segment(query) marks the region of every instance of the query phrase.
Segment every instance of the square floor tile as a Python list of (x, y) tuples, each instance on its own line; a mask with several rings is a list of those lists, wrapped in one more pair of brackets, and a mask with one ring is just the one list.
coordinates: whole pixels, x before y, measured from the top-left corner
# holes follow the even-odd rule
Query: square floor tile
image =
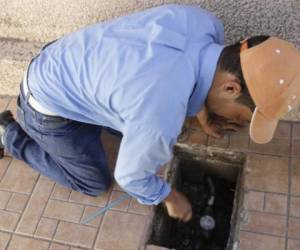
[(7, 250), (17, 250), (22, 249), (26, 250), (33, 249), (44, 250), (48, 250), (49, 244), (49, 242), (44, 241), (30, 238), (14, 235), (11, 241)]
[(29, 198), (29, 195), (16, 193), (13, 193), (13, 194), (7, 205), (7, 210), (21, 213), (24, 209), (26, 205)]
[(11, 232), (13, 232), (16, 226), (20, 216), (19, 214), (2, 210), (0, 210), (0, 230)]
[(278, 236), (283, 236), (285, 235), (286, 223), (286, 217), (281, 215), (277, 215), (266, 213), (264, 213), (253, 211), (249, 212), (247, 212), (247, 219), (242, 222), (241, 225), (241, 229), (247, 231), (249, 231), (257, 233), (263, 233)]
[(45, 209), (43, 216), (50, 218), (67, 221), (72, 222), (79, 222), (80, 219), (83, 213), (84, 207), (83, 205), (76, 204), (68, 202), (61, 201), (55, 200), (49, 200), (49, 201)]
[(56, 183), (52, 194), (51, 197), (51, 198), (61, 200), (66, 200), (66, 202), (69, 198), (72, 190), (70, 188), (66, 188), (66, 187), (59, 185), (61, 184)]
[(245, 178), (245, 187), (248, 189), (252, 189), (261, 191), (281, 193), (288, 193), (288, 169), (289, 159), (282, 157), (276, 157), (254, 154), (249, 154), (246, 165), (247, 171)]
[(67, 244), (78, 246), (82, 247), (91, 248), (93, 243), (96, 236), (96, 232), (97, 232), (96, 228), (85, 226), (83, 225), (66, 222), (60, 222), (57, 229), (54, 239), (55, 240), (62, 243)]
[(36, 183), (39, 174), (23, 162), (15, 159), (13, 159), (13, 160), (4, 176), (1, 181), (0, 184), (0, 189), (7, 190), (9, 191), (22, 193), (29, 194), (31, 193)]
[(275, 194), (270, 193), (266, 193), (265, 198), (265, 209), (263, 209), (267, 212), (276, 213), (285, 215), (287, 212), (287, 195)]
[(115, 249), (122, 250), (129, 250), (138, 249), (141, 243), (141, 240), (143, 236), (146, 224), (146, 220), (145, 216), (131, 214), (114, 211), (108, 211), (103, 220), (99, 234), (97, 238), (96, 245), (96, 249), (107, 250)]
[(239, 250), (285, 250), (285, 239), (283, 238), (257, 234), (256, 233), (244, 232), (240, 232), (240, 237)]
[(53, 238), (54, 234), (58, 224), (58, 221), (56, 220), (45, 218), (41, 218), (40, 222), (39, 223), (36, 231), (35, 234), (36, 237), (42, 238), (50, 240)]
[(252, 210), (263, 211), (264, 205), (265, 193), (261, 192), (251, 191), (246, 191), (244, 194), (244, 200), (243, 207), (248, 210)]

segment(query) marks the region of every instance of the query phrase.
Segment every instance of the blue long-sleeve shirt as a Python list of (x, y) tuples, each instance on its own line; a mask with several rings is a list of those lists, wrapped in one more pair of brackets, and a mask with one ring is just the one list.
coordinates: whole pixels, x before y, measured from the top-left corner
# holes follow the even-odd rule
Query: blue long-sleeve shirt
[(197, 7), (181, 5), (165, 5), (115, 19), (109, 22), (98, 23), (67, 35), (45, 48), (31, 64), (28, 76), (30, 87), (35, 99), (46, 108), (61, 116), (75, 120), (109, 127), (122, 132), (123, 136), (115, 169), (115, 177), (120, 186), (144, 204), (158, 204), (170, 193), (170, 186), (155, 175), (159, 167), (172, 158), (172, 148), (176, 141), (186, 116), (193, 116), (201, 109), (211, 85), (219, 56), (223, 48), (223, 24), (210, 13)]

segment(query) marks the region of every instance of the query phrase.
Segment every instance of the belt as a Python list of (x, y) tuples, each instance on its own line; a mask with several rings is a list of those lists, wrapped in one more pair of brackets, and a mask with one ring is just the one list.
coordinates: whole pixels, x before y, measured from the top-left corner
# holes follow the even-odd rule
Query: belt
[[(53, 112), (50, 111), (44, 107), (30, 94), (30, 96), (28, 98), (28, 102), (34, 110), (45, 115), (54, 116), (59, 116)], [(28, 68), (25, 73), (22, 86), (25, 97), (27, 96), (28, 92), (28, 84), (27, 80)]]

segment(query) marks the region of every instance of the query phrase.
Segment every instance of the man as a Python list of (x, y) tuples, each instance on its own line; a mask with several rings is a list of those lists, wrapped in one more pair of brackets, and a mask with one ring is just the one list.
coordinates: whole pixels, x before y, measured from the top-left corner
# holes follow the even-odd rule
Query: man
[[(218, 137), (220, 133), (213, 120), (209, 119), (210, 112), (224, 118), (221, 128), (236, 128), (235, 124), (241, 125), (251, 120), (253, 108), (257, 106), (251, 124), (251, 137), (258, 142), (266, 142), (272, 137), (278, 118), (284, 111), (281, 104), (286, 96), (290, 97), (289, 85), (298, 90), (299, 76), (294, 66), (299, 64), (299, 54), (295, 49), (282, 40), (260, 36), (224, 48), (224, 33), (222, 23), (214, 16), (206, 11), (192, 6), (176, 5), (166, 5), (116, 19), (110, 22), (96, 24), (67, 35), (45, 47), (37, 57), (32, 60), (22, 83), (18, 101), (17, 124), (9, 111), (3, 112), (0, 116), (2, 146), (15, 157), (24, 161), (42, 174), (65, 186), (92, 196), (98, 196), (111, 185), (111, 179), (102, 145), (99, 138), (102, 129), (108, 129), (122, 138), (114, 176), (121, 187), (143, 204), (157, 204), (164, 201), (169, 215), (187, 222), (192, 216), (191, 205), (185, 196), (171, 187), (155, 175), (158, 169), (172, 158), (172, 147), (176, 142), (186, 116), (197, 116), (205, 132)], [(290, 66), (288, 71), (284, 71), (277, 85), (266, 92), (265, 86), (270, 87), (268, 78), (276, 77), (283, 70), (280, 60), (273, 74), (265, 71), (265, 59), (282, 56), (285, 61), (285, 47), (293, 51), (287, 55), (294, 58), (284, 64)], [(278, 93), (278, 88), (286, 94), (273, 106), (274, 112), (269, 108), (273, 101), (265, 97)], [(264, 135), (256, 131), (271, 121), (271, 126)], [(284, 107), (291, 107), (298, 96), (292, 98)], [(273, 47), (279, 45), (283, 47), (273, 51)], [(248, 92), (248, 87), (254, 100), (254, 104)], [(265, 52), (274, 53), (267, 57)]]

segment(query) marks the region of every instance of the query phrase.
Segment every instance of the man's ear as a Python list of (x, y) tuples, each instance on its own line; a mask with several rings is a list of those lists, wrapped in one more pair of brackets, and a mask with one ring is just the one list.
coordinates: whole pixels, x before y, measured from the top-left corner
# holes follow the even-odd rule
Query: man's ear
[(234, 99), (238, 98), (241, 94), (241, 86), (238, 78), (233, 75), (229, 74), (224, 80), (221, 86), (221, 90), (220, 97), (224, 98), (225, 99)]

